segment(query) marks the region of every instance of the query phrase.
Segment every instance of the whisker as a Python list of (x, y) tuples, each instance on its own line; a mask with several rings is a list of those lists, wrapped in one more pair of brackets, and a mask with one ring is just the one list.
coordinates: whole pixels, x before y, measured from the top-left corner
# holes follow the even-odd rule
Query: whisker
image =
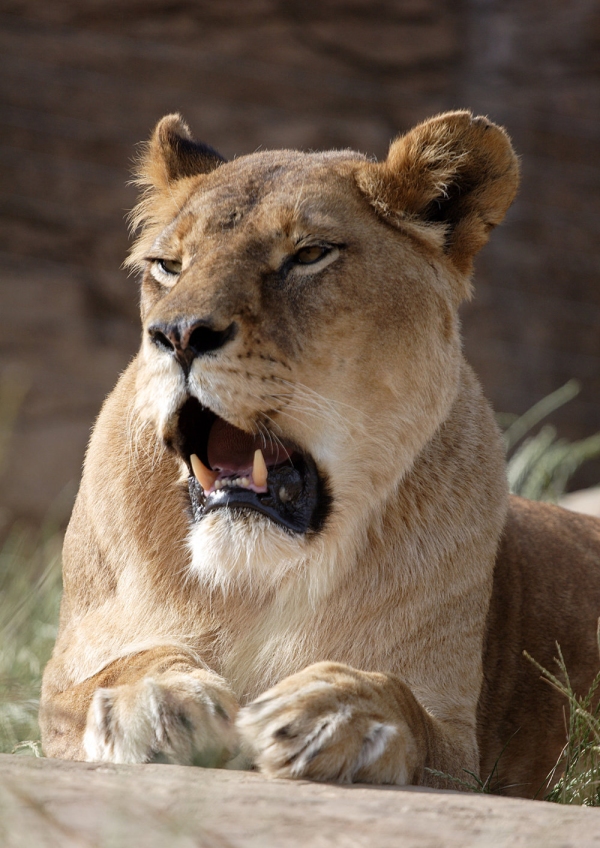
[[(288, 452), (284, 444), (277, 434), (268, 429), (267, 431), (269, 435), (271, 442), (271, 446), (275, 448), (278, 460), (279, 454), (280, 447), (283, 455), (287, 455)], [(274, 428), (282, 429), (272, 419), (272, 418), (265, 413), (262, 414), (267, 418)]]

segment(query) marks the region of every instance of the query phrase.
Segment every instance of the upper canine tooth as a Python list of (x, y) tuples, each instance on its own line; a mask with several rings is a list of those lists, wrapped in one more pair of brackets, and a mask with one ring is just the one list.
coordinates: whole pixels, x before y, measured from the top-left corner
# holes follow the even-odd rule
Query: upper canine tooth
[(266, 486), (268, 473), (267, 467), (261, 450), (257, 449), (254, 454), (253, 471), (253, 480), (254, 484), (261, 487)]
[(217, 479), (219, 473), (210, 470), (204, 465), (197, 455), (191, 454), (190, 459), (193, 472), (202, 487), (205, 491), (209, 491)]

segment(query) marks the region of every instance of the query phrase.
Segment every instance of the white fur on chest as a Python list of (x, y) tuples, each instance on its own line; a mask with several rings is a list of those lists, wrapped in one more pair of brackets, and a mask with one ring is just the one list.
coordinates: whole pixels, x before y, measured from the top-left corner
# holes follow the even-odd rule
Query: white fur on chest
[(223, 646), (221, 672), (233, 688), (242, 704), (253, 699), (283, 678), (300, 670), (320, 658), (321, 640), (311, 623), (315, 618), (315, 610), (311, 607), (303, 581), (294, 581), (292, 585), (277, 593), (272, 603), (267, 606), (257, 605), (256, 616), (244, 616), (244, 626), (235, 629)]

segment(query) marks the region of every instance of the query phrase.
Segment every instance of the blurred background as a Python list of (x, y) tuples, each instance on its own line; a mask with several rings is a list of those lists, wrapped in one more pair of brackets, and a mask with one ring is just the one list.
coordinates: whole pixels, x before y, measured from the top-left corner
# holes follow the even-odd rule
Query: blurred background
[[(39, 522), (52, 507), (60, 518), (69, 513), (90, 428), (102, 401), (138, 346), (137, 283), (120, 269), (129, 244), (125, 216), (136, 200), (128, 181), (135, 148), (164, 113), (181, 110), (196, 136), (231, 158), (264, 147), (352, 147), (383, 158), (393, 136), (441, 110), (467, 107), (506, 126), (522, 159), (523, 181), (519, 199), (476, 263), (476, 298), (463, 309), (465, 348), (496, 411), (520, 413), (574, 376), (583, 385), (580, 395), (554, 414), (554, 422), (563, 436), (578, 440), (600, 430), (600, 6), (597, 0), (82, 0), (0, 0), (0, 169), (1, 175), (0, 376), (4, 402), (0, 433), (6, 447), (0, 479), (0, 527), (19, 517)], [(570, 483), (575, 489), (600, 482), (600, 462), (584, 465)]]

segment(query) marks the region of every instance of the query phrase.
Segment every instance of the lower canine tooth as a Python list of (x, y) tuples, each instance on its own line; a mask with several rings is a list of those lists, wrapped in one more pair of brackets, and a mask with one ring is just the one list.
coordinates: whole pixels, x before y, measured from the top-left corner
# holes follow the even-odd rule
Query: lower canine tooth
[(197, 455), (193, 454), (190, 457), (190, 461), (194, 475), (204, 490), (207, 491), (211, 488), (217, 479), (218, 473), (212, 471), (204, 465)]
[(261, 487), (266, 486), (268, 473), (266, 464), (261, 450), (257, 449), (254, 454), (253, 471), (253, 480), (254, 484)]

